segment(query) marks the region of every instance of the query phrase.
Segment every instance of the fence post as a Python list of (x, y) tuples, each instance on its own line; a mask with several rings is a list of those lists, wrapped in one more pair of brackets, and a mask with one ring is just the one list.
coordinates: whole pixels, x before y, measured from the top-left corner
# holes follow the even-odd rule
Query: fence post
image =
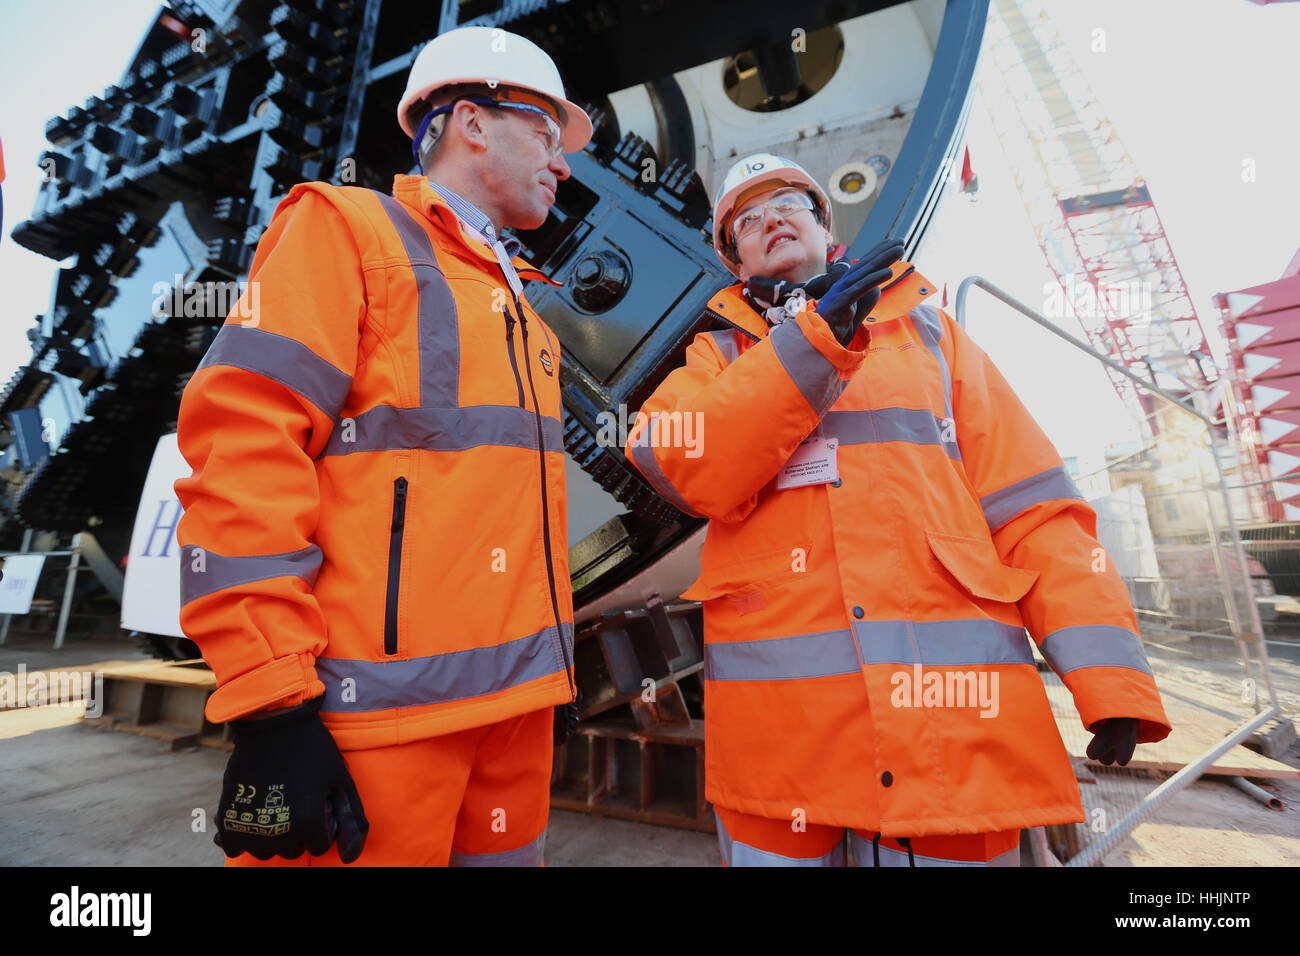
[(75, 590), (75, 581), (81, 553), (81, 533), (76, 533), (73, 538), (70, 563), (59, 620), (56, 633), (54, 648), (59, 650), (63, 645), (66, 627), (70, 612), (71, 601)]

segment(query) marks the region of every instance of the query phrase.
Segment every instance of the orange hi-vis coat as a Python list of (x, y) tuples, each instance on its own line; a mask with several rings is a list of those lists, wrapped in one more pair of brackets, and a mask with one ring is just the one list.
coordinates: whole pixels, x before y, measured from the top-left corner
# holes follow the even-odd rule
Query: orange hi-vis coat
[[(795, 317), (770, 328), (732, 286), (709, 303), (728, 328), (696, 335), (685, 358), (645, 403), (625, 452), (657, 490), (678, 508), (710, 519), (699, 578), (683, 596), (705, 602), (706, 797), (721, 807), (766, 817), (878, 831), (889, 837), (988, 832), (1085, 820), (1075, 776), (1057, 729), (1024, 629), (1071, 691), (1085, 727), (1110, 716), (1139, 718), (1139, 742), (1159, 741), (1171, 730), (1141, 645), (1125, 584), (1095, 538), (1095, 513), (1079, 494), (1052, 445), (987, 356), (945, 312), (921, 302), (935, 287), (911, 266), (901, 261), (869, 320), (845, 349), (809, 303)], [(801, 442), (817, 430), (838, 442), (836, 482), (777, 490), (773, 481)], [(695, 430), (692, 444), (678, 440), (687, 416)]]
[[(280, 203), (253, 259), (248, 285), (184, 392), (178, 426), (180, 448), (194, 473), (174, 486), (185, 510), (177, 531), (182, 548), (182, 628), (197, 643), (219, 681), (206, 715), (216, 722), (325, 695), (321, 716), (343, 750), (389, 746), (484, 725), (569, 700), (573, 611), (568, 566), (558, 341), (522, 297), (515, 299), (492, 250), (465, 233), (457, 217), (421, 176), (397, 175), (393, 195), (315, 182), (296, 185)], [(518, 259), (521, 278), (542, 278)]]

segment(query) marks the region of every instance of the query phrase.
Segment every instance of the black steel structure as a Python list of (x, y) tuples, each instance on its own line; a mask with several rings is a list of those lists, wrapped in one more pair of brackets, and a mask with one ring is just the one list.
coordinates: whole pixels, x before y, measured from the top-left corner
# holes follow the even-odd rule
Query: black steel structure
[[(410, 64), (427, 37), (466, 23), (498, 26), (532, 38), (556, 59), (572, 96), (587, 105), (597, 129), (592, 145), (576, 157), (544, 226), (519, 236), (528, 258), (561, 286), (529, 288), (530, 299), (564, 342), (565, 446), (574, 460), (627, 511), (573, 547), (573, 571), (578, 603), (614, 586), (699, 525), (650, 491), (616, 448), (598, 443), (598, 416), (625, 406), (634, 412), (710, 319), (704, 304), (730, 280), (711, 250), (710, 197), (693, 167), (697, 136), (674, 72), (751, 49), (770, 93), (798, 88), (798, 66), (787, 54), (792, 28), (812, 30), (893, 5), (889, 0), (830, 0), (793, 4), (779, 0), (443, 0), (440, 6), (408, 0), (178, 0), (156, 18), (120, 81), (46, 123), (48, 177), (30, 217), (12, 230), (17, 243), (56, 260), (76, 257), (57, 277), (48, 310), (29, 331), (33, 357), (0, 392), (0, 468), (10, 479), (0, 504), (0, 548), (16, 549), (24, 526), (70, 534), (92, 525), (110, 558), (125, 555), (141, 487), (157, 437), (174, 426), (180, 393), (226, 315), (212, 304), (247, 272), (256, 244), (278, 201), (295, 182), (319, 179), (389, 191), (394, 173), (411, 171), (409, 143), (393, 117)], [(948, 0), (933, 67), (904, 145), (852, 250), (888, 234), (904, 235), (913, 252), (928, 224), (964, 130), (988, 0)], [(645, 83), (660, 120), (665, 156), (620, 127), (606, 95)], [(20, 459), (14, 433), (40, 420), (51, 454)], [(208, 307), (192, 309), (171, 292), (177, 283), (206, 289)]]

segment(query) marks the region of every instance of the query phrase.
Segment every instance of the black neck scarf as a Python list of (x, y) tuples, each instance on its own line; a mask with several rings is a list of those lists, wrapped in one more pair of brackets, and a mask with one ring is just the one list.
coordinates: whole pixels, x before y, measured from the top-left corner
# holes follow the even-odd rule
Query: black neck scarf
[(764, 316), (769, 325), (775, 325), (790, 318), (799, 311), (804, 301), (821, 298), (850, 267), (850, 262), (843, 258), (830, 263), (827, 271), (801, 283), (777, 280), (762, 276), (754, 276), (744, 282), (742, 295), (755, 311)]

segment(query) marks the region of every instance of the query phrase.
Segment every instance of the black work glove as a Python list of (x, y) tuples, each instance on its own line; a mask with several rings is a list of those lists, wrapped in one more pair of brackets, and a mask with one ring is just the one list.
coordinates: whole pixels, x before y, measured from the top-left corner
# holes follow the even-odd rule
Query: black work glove
[(337, 837), (341, 861), (351, 863), (360, 855), (369, 829), (360, 798), (337, 744), (318, 715), (324, 698), (317, 698), (301, 706), (264, 718), (246, 718), (233, 722), (234, 749), (226, 769), (216, 823), (215, 843), (231, 858), (244, 851), (263, 861), (278, 856), (294, 860), (306, 850), (316, 857), (325, 853)]
[(1123, 766), (1128, 764), (1136, 747), (1139, 724), (1138, 718), (1108, 718), (1095, 723), (1088, 729), (1095, 735), (1086, 750), (1087, 757), (1108, 766), (1113, 763)]
[(577, 690), (575, 701), (556, 706), (554, 710), (553, 737), (554, 746), (561, 746), (571, 737), (580, 719), (582, 706), (582, 698), (581, 691)]
[(819, 298), (816, 310), (828, 324), (840, 344), (847, 347), (863, 321), (879, 301), (881, 295), (880, 284), (889, 279), (892, 274), (889, 267), (903, 257), (903, 240), (887, 239), (878, 244), (855, 263)]

